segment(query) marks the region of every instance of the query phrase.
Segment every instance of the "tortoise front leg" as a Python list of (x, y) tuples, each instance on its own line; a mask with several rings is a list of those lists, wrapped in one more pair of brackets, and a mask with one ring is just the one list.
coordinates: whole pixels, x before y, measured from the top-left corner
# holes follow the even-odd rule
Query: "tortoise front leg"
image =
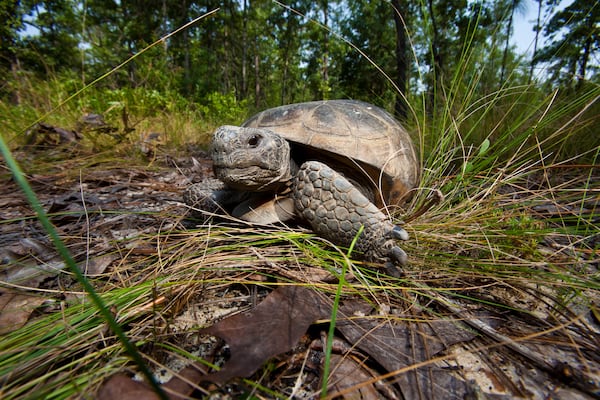
[(275, 196), (269, 192), (257, 193), (240, 191), (229, 188), (221, 180), (209, 178), (201, 182), (190, 186), (184, 192), (183, 196), (184, 202), (192, 208), (192, 216), (206, 220), (212, 215), (229, 215), (253, 223), (266, 225), (279, 223), (292, 219), (295, 215), (293, 201), (287, 196)]
[(407, 255), (396, 243), (397, 239), (408, 240), (408, 235), (405, 230), (391, 223), (387, 217), (364, 194), (342, 175), (325, 164), (315, 161), (304, 162), (300, 168), (293, 189), (294, 204), (299, 215), (310, 223), (313, 230), (318, 234), (336, 244), (349, 247), (363, 225), (364, 230), (357, 240), (355, 248), (358, 252), (362, 253), (367, 260), (389, 262), (402, 265), (407, 263)]
[(211, 214), (218, 214), (222, 215), (229, 214), (235, 206), (247, 200), (249, 196), (249, 192), (241, 192), (229, 188), (220, 180), (213, 178), (207, 178), (201, 182), (189, 186), (183, 193), (183, 199), (186, 204), (191, 207), (193, 216), (202, 219), (208, 219)]

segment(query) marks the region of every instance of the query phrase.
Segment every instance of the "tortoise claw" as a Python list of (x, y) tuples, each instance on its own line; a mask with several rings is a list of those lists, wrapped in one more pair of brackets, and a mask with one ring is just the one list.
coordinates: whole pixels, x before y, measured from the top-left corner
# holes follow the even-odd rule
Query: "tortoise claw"
[(391, 249), (390, 254), (390, 258), (393, 263), (397, 265), (406, 265), (408, 262), (408, 257), (404, 250), (403, 250), (399, 247), (395, 246)]
[(407, 265), (408, 261), (408, 258), (406, 254), (400, 247), (394, 246), (390, 251), (388, 255), (388, 259), (385, 263), (385, 268), (388, 274), (393, 277), (397, 278), (401, 278), (403, 275), (403, 271), (401, 267)]
[(394, 227), (391, 232), (393, 237), (394, 238), (400, 240), (404, 240), (404, 241), (409, 239), (409, 236), (407, 232), (402, 228), (398, 226), (394, 226)]

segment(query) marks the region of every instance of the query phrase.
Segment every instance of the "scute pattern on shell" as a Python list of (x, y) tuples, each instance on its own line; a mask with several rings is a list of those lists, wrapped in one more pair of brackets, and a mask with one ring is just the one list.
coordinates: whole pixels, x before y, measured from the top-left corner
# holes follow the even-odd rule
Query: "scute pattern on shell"
[(381, 108), (357, 100), (331, 100), (287, 105), (263, 111), (245, 122), (243, 126), (269, 129), (279, 134), (288, 140), (310, 146), (317, 150), (324, 151), (358, 161), (372, 167), (368, 172), (372, 181), (378, 185), (380, 180), (385, 201), (392, 204), (398, 204), (403, 196), (416, 185), (418, 177), (418, 165), (415, 152), (409, 134), (391, 115)]

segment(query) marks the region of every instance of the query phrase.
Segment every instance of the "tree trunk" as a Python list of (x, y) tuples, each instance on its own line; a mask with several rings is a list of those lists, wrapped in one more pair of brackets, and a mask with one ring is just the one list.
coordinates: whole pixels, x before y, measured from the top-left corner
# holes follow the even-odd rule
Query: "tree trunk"
[[(440, 51), (440, 37), (435, 16), (433, 4), (433, 0), (428, 0), (428, 6), (432, 27), (432, 40), (431, 44), (433, 76), (430, 84), (428, 96), (429, 101), (426, 107), (431, 113), (435, 102), (436, 90), (442, 88), (443, 84), (443, 72), (444, 70), (443, 65), (444, 61)], [(439, 90), (440, 94), (444, 91)]]
[(503, 54), (503, 59), (501, 69), (501, 75), (499, 84), (502, 86), (505, 78), (507, 65), (508, 53), (510, 43), (509, 42), (511, 35), (513, 21), (515, 9), (517, 4), (517, 0), (513, 0), (511, 3), (510, 16), (509, 18), (505, 36), (505, 44)]
[(402, 15), (401, 10), (406, 10), (406, 4), (404, 4), (402, 8), (399, 0), (392, 0), (393, 11), (396, 33), (396, 44), (395, 48), (396, 58), (396, 84), (401, 93), (396, 94), (394, 109), (395, 115), (400, 119), (405, 120), (407, 116), (407, 105), (406, 101), (407, 87), (407, 50), (406, 29), (405, 22)]
[(22, 105), (22, 99), (21, 90), (22, 86), (20, 81), (21, 79), (19, 73), (21, 69), (19, 63), (19, 59), (15, 56), (13, 61), (11, 63), (11, 71), (14, 82), (19, 84), (15, 85), (16, 89), (12, 93), (12, 104), (17, 105)]
[(243, 0), (242, 20), (242, 60), (241, 73), (242, 77), (241, 88), (241, 93), (239, 97), (242, 99), (247, 97), (248, 90), (247, 67), (247, 63), (248, 31), (247, 22), (248, 18), (247, 11), (248, 7), (247, 0)]
[[(322, 75), (321, 88), (321, 95), (323, 99), (327, 99), (329, 96), (329, 86), (328, 65), (329, 53), (328, 55), (329, 47), (329, 34), (327, 30), (323, 30), (324, 34), (323, 43), (322, 67), (321, 71)], [(328, 25), (328, 0), (323, 0), (323, 24), (326, 28)]]
[(288, 9), (286, 9), (285, 26), (286, 24), (283, 40), (286, 45), (283, 47), (282, 64), (281, 68), (283, 69), (282, 74), (282, 78), (280, 94), (280, 104), (286, 104), (288, 101), (287, 97), (288, 95), (288, 85), (290, 58), (293, 51), (291, 44), (294, 36), (298, 34), (292, 29), (294, 17), (293, 13)]
[[(590, 34), (585, 41), (583, 50), (583, 54), (581, 55), (581, 59), (578, 78), (577, 88), (580, 88), (585, 80), (587, 65), (589, 59), (592, 46), (592, 38)], [(595, 20), (591, 17), (587, 17), (587, 26), (588, 32), (593, 32), (594, 28)]]
[(541, 28), (541, 17), (543, 6), (543, 0), (538, 0), (538, 10), (536, 23), (535, 28), (535, 35), (533, 52), (530, 64), (530, 68), (528, 80), (528, 85), (532, 82), (535, 63), (535, 59), (537, 54), (537, 50)]
[[(184, 92), (186, 96), (192, 95), (193, 91), (193, 86), (191, 74), (190, 51), (190, 46), (189, 41), (190, 33), (187, 29), (180, 33), (182, 36), (183, 53), (184, 58), (183, 60), (184, 76)], [(182, 23), (187, 23), (188, 21), (187, 14), (188, 16), (188, 7), (187, 0), (183, 2), (182, 12), (186, 16)]]
[(260, 81), (260, 59), (258, 45), (256, 37), (254, 39), (254, 63), (255, 85), (254, 97), (255, 99), (255, 108), (258, 109), (260, 108), (260, 98), (261, 94)]

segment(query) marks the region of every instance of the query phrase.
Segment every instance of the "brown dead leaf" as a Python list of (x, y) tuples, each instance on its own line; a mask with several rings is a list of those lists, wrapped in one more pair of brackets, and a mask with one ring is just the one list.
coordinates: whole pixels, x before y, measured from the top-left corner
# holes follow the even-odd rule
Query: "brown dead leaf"
[(5, 293), (0, 293), (0, 334), (8, 333), (25, 325), (34, 309), (40, 306), (47, 299), (42, 297), (7, 292)]
[(54, 146), (60, 144), (76, 142), (82, 138), (81, 134), (78, 132), (51, 125), (45, 123), (39, 122), (31, 129), (26, 132), (26, 141), (27, 145), (38, 146), (40, 147), (49, 145)]
[[(459, 342), (468, 341), (474, 338), (475, 334), (466, 330), (459, 325), (443, 319), (419, 322), (412, 321), (415, 316), (409, 316), (411, 321), (401, 322), (387, 320), (383, 321), (371, 317), (347, 319), (342, 319), (338, 322), (337, 327), (347, 340), (376, 360), (384, 368), (390, 372), (396, 371), (431, 359), (451, 345)], [(398, 375), (396, 379), (405, 399), (440, 398), (450, 399), (455, 398), (463, 398), (468, 391), (468, 385), (461, 379), (452, 373), (450, 369), (444, 369), (432, 363), (406, 372)], [(347, 316), (352, 315), (353, 311), (361, 307), (361, 303), (351, 302), (341, 308), (341, 312)]]
[(0, 281), (13, 285), (17, 285), (23, 287), (37, 288), (44, 280), (50, 277), (54, 277), (67, 267), (62, 260), (57, 259), (43, 264), (21, 264), (11, 265), (5, 268), (0, 274)]
[(371, 380), (373, 377), (362, 365), (351, 358), (332, 353), (331, 360), (332, 371), (328, 379), (329, 386), (328, 393), (330, 396), (347, 400), (361, 399), (366, 400), (375, 400), (381, 398), (374, 384), (365, 385), (357, 388), (357, 390), (338, 397), (337, 394), (343, 390), (354, 386), (359, 385), (363, 382)]
[(97, 400), (157, 400), (161, 398), (148, 387), (144, 383), (134, 381), (126, 376), (121, 374), (117, 374), (112, 376), (106, 381), (102, 385), (96, 397)]
[(208, 328), (200, 330), (200, 334), (208, 334), (220, 337), (228, 343), (231, 353), (231, 358), (220, 371), (208, 375), (203, 379), (217, 383), (222, 383), (234, 377), (248, 377), (258, 369), (267, 360), (276, 355), (290, 350), (298, 341), (312, 323), (319, 319), (328, 318), (332, 312), (330, 302), (315, 291), (304, 287), (288, 286), (282, 286), (273, 291), (253, 310), (227, 318)]
[(119, 257), (115, 254), (108, 254), (95, 257), (90, 259), (84, 262), (78, 264), (79, 267), (86, 276), (96, 276), (102, 274), (108, 267), (112, 262)]
[[(211, 327), (200, 330), (199, 333), (217, 336), (226, 341), (230, 347), (231, 357), (220, 371), (207, 375), (203, 375), (203, 368), (197, 363), (187, 366), (163, 386), (170, 394), (171, 399), (185, 399), (193, 392), (195, 384), (204, 381), (223, 383), (232, 378), (240, 376), (245, 377), (249, 376), (262, 366), (265, 361), (276, 355), (291, 350), (314, 321), (330, 317), (331, 307), (329, 300), (321, 296), (315, 291), (304, 287), (282, 286), (270, 293), (259, 305), (249, 312), (226, 318)], [(121, 375), (115, 375), (104, 383), (101, 389), (99, 400), (127, 399), (146, 400), (144, 386), (136, 383)], [(133, 393), (131, 398), (127, 393)]]
[(47, 238), (39, 238), (19, 237), (20, 232), (4, 232), (4, 226), (0, 230), (0, 256), (4, 264), (0, 272), (0, 281), (12, 285), (17, 285), (21, 287), (28, 287), (37, 288), (43, 281), (60, 273), (65, 267), (64, 263), (57, 255)]

